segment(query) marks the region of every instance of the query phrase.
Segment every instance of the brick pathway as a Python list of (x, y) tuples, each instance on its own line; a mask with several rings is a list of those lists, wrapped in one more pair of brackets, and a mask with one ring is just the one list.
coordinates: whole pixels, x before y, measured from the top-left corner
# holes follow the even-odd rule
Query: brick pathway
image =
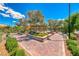
[(22, 41), (18, 43), (27, 51), (32, 55), (35, 56), (65, 56), (65, 52), (64, 41), (63, 36), (58, 34), (55, 34), (51, 36), (50, 39), (52, 40), (46, 40), (43, 42), (41, 42), (34, 40)]

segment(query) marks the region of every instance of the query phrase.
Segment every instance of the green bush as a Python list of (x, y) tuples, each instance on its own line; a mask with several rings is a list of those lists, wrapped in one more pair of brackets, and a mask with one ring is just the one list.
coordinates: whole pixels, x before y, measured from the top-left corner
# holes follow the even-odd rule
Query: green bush
[(18, 48), (18, 44), (16, 39), (14, 38), (7, 37), (6, 43), (6, 47), (11, 56), (25, 56), (25, 54), (24, 50)]
[(67, 41), (67, 45), (72, 45), (77, 46), (77, 41), (76, 40), (68, 39)]
[(73, 39), (71, 40), (77, 40), (75, 36), (73, 36), (69, 38)]
[(72, 33), (71, 32), (70, 37), (72, 40), (76, 40), (76, 35)]
[(17, 48), (13, 49), (10, 53), (9, 52), (10, 56), (15, 56)]
[(15, 56), (25, 56), (25, 53), (23, 49), (18, 49), (16, 52)]
[(79, 48), (75, 47), (76, 48), (73, 48), (71, 52), (73, 56), (79, 56)]
[(69, 50), (71, 50), (77, 47), (71, 44), (69, 44), (68, 47)]
[(10, 54), (12, 56), (25, 56), (25, 53), (23, 49), (22, 49), (17, 48), (13, 50)]
[(8, 37), (6, 41), (6, 47), (9, 52), (10, 52), (18, 46), (17, 40), (14, 38), (12, 38)]
[(68, 39), (70, 40), (67, 40), (68, 49), (70, 50), (73, 56), (79, 56), (79, 48), (77, 46), (77, 41), (72, 39)]

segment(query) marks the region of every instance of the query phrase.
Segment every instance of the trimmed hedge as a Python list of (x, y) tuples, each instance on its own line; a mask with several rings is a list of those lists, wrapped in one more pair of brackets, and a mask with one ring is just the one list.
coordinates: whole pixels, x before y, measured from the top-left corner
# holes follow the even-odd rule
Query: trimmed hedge
[(18, 45), (17, 40), (14, 38), (12, 38), (8, 37), (6, 41), (6, 47), (9, 52), (14, 51), (12, 50), (18, 47)]

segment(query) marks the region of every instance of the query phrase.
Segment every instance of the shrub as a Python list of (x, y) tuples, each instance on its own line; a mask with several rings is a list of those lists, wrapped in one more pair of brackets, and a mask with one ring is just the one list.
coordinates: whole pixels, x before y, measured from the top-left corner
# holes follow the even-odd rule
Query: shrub
[(18, 48), (18, 44), (16, 39), (14, 38), (7, 37), (6, 43), (6, 47), (11, 56), (25, 56), (25, 54), (24, 50)]
[(15, 56), (17, 48), (13, 49), (10, 53), (9, 52), (10, 56)]
[(77, 41), (72, 39), (68, 39), (70, 40), (67, 40), (68, 49), (70, 50), (73, 56), (79, 56), (79, 48), (77, 46)]
[(23, 49), (17, 49), (15, 56), (25, 56), (25, 53)]
[(77, 47), (71, 44), (69, 44), (68, 47), (69, 50), (71, 50)]
[(76, 40), (76, 38), (75, 34), (71, 33), (70, 36), (70, 37), (72, 40)]
[(67, 45), (72, 45), (77, 46), (77, 41), (76, 40), (68, 39), (67, 41)]
[(17, 40), (14, 38), (12, 38), (8, 37), (6, 41), (6, 47), (9, 52), (10, 52), (18, 46)]
[(23, 49), (22, 49), (17, 48), (13, 50), (10, 54), (12, 56), (25, 56), (25, 53)]
[(75, 47), (77, 48), (73, 48), (71, 52), (73, 56), (79, 56), (79, 48)]
[(75, 36), (73, 36), (69, 38), (73, 39), (71, 40), (77, 40)]

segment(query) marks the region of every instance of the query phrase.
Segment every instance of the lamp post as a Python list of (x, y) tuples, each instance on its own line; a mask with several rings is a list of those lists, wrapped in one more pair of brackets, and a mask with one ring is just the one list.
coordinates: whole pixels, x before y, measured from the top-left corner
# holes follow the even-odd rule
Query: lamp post
[(69, 4), (68, 7), (69, 5), (68, 11), (69, 9), (69, 18), (68, 29), (68, 36), (70, 40), (70, 33), (71, 29), (70, 24), (71, 26), (70, 21), (70, 2)]

